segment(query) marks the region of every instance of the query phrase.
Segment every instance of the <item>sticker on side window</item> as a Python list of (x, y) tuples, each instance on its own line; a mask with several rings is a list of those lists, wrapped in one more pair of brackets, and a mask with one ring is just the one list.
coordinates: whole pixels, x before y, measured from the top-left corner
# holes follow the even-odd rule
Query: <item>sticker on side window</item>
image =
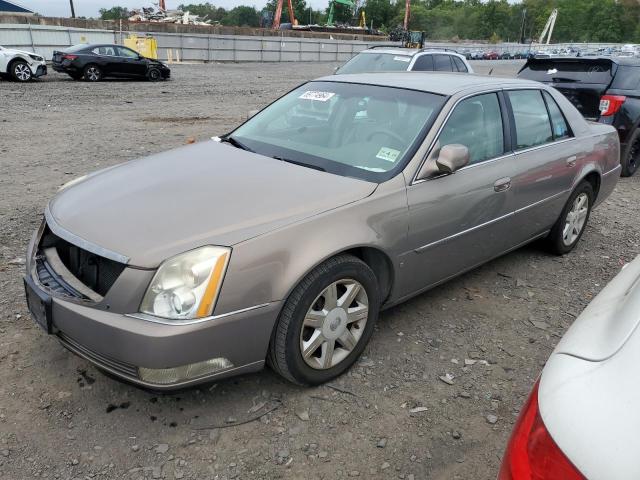
[(393, 60), (398, 61), (407, 62), (408, 64), (411, 60), (411, 57), (403, 56), (394, 56)]
[(332, 98), (335, 94), (334, 92), (312, 91), (306, 91), (298, 97), (301, 99), (320, 101), (325, 102)]
[(382, 147), (377, 154), (376, 157), (377, 158), (387, 161), (391, 162), (395, 162), (395, 161), (398, 157), (400, 153), (400, 151), (390, 148), (386, 147)]

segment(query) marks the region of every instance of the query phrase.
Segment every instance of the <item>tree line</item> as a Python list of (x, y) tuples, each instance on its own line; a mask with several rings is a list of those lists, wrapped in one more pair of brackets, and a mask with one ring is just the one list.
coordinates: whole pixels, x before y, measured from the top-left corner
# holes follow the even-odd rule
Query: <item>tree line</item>
[[(556, 7), (559, 12), (552, 38), (553, 42), (605, 42), (640, 43), (640, 2), (636, 0), (523, 0), (517, 3), (510, 3), (506, 0), (411, 0), (410, 30), (424, 31), (430, 40), (464, 40), (519, 41), (523, 36), (526, 42), (539, 36), (552, 10)], [(186, 4), (180, 5), (181, 9), (223, 25), (258, 27), (270, 24), (275, 10), (277, 0), (269, 0), (266, 6), (260, 11), (253, 6), (241, 5), (228, 10), (210, 3)], [(356, 25), (361, 9), (365, 11), (368, 25), (383, 32), (389, 32), (403, 23), (405, 2), (401, 0), (364, 0), (357, 10), (336, 4), (335, 22)], [(305, 0), (293, 0), (294, 14), (300, 24), (322, 24), (326, 22), (329, 6), (324, 10), (315, 10), (308, 6)], [(130, 15), (126, 8), (115, 7), (100, 10), (102, 19), (113, 19), (126, 18)], [(286, 3), (282, 16), (282, 23), (289, 21)]]

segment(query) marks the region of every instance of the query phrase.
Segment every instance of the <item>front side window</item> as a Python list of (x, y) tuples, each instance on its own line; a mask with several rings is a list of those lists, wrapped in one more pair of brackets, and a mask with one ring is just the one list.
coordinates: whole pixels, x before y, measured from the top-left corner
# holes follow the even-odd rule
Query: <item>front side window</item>
[(439, 138), (439, 148), (451, 144), (461, 144), (468, 148), (470, 156), (470, 164), (478, 163), (489, 159), (499, 157), (505, 153), (503, 123), (500, 106), (497, 94), (491, 93), (475, 96), (461, 101), (455, 108), (442, 131)]
[(528, 148), (544, 144), (553, 141), (553, 136), (550, 119), (540, 90), (519, 90), (515, 91), (509, 91), (508, 94), (512, 108), (515, 123), (516, 135), (516, 148), (521, 149)]
[(413, 66), (412, 71), (433, 71), (434, 67), (433, 56), (429, 54), (425, 54), (419, 56), (416, 60)]
[(435, 71), (444, 71), (451, 72), (452, 70), (451, 61), (449, 55), (434, 55), (434, 59)]
[(569, 138), (571, 134), (566, 121), (558, 105), (549, 93), (544, 92), (544, 95), (550, 117), (554, 140)]
[(372, 181), (384, 181), (400, 170), (417, 147), (444, 103), (444, 97), (426, 92), (379, 86), (333, 82), (309, 82), (286, 95), (253, 117), (230, 134), (232, 138), (256, 153), (346, 176), (351, 176)]
[(138, 58), (139, 55), (134, 51), (128, 48), (122, 47), (118, 47), (119, 53), (120, 56), (130, 58)]
[(372, 53), (361, 53), (357, 55), (335, 72), (338, 74), (351, 74), (371, 72), (379, 72), (406, 71), (411, 61), (411, 56), (402, 54), (376, 52)]

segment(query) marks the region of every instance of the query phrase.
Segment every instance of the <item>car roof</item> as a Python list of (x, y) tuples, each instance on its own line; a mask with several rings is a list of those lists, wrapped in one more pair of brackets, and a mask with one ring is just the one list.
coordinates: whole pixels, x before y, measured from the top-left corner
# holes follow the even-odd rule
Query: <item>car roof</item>
[(494, 88), (510, 85), (544, 88), (541, 83), (528, 80), (496, 77), (464, 73), (436, 72), (382, 72), (378, 73), (368, 73), (333, 75), (316, 79), (315, 81), (353, 83), (416, 90), (450, 96), (464, 90), (481, 87)]
[(374, 46), (367, 49), (360, 51), (361, 54), (371, 54), (384, 53), (397, 55), (412, 56), (419, 54), (445, 54), (461, 56), (458, 52), (447, 48), (429, 47), (419, 49), (417, 48), (413, 48), (386, 46)]

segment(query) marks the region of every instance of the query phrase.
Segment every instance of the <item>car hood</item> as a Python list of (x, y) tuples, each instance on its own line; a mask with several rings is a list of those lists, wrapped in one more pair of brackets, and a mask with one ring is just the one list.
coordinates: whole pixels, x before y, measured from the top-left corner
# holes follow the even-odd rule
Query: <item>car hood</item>
[(112, 167), (69, 186), (52, 199), (47, 210), (48, 222), (55, 224), (57, 234), (97, 252), (107, 251), (128, 259), (129, 264), (144, 268), (154, 268), (171, 256), (207, 244), (230, 246), (298, 221), (367, 197), (376, 189), (376, 184), (352, 178), (344, 177), (281, 161), (235, 148), (229, 145), (210, 141), (191, 145)]
[(6, 53), (13, 54), (19, 54), (28, 56), (33, 54), (34, 55), (39, 55), (35, 53), (27, 51), (12, 49), (4, 48), (2, 51)]

